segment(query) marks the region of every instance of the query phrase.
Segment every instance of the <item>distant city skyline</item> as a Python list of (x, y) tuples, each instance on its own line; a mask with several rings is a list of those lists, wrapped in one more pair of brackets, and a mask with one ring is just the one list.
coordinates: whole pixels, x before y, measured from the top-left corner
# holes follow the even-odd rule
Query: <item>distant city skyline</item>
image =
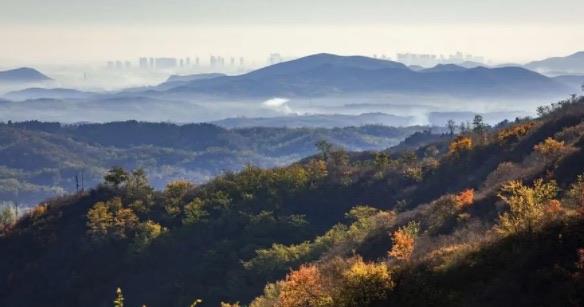
[(434, 54), (453, 54), (459, 51), (470, 54), (476, 54), (498, 63), (514, 62), (522, 63), (552, 56), (564, 56), (584, 49), (584, 1), (576, 0), (539, 1), (517, 0), (486, 0), (479, 2), (456, 0), (417, 0), (307, 1), (257, 0), (235, 1), (218, 0), (120, 1), (53, 0), (49, 2), (37, 0), (0, 0), (0, 65), (71, 64), (104, 62), (114, 59), (132, 59), (145, 55), (156, 57), (188, 57), (197, 54), (202, 60), (214, 55), (224, 56), (228, 62), (232, 56), (246, 58), (249, 64), (261, 65), (272, 52), (294, 57), (324, 52), (346, 55), (395, 55), (399, 53)]

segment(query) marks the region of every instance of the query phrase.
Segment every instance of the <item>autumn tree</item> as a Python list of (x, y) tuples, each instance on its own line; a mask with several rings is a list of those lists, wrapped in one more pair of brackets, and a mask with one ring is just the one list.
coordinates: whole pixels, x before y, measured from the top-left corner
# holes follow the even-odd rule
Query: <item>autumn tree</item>
[(452, 156), (457, 155), (459, 155), (464, 152), (469, 151), (471, 150), (473, 145), (472, 140), (470, 137), (464, 136), (457, 136), (449, 145), (449, 150), (448, 154)]
[(132, 210), (123, 206), (121, 198), (117, 197), (109, 201), (96, 203), (87, 213), (87, 221), (88, 233), (93, 240), (98, 241), (102, 241), (109, 238), (119, 240), (125, 239), (132, 235), (139, 222), (138, 218)]
[(121, 288), (118, 287), (116, 291), (114, 299), (113, 304), (114, 307), (123, 307), (124, 305), (124, 299), (123, 294)]
[(280, 287), (280, 293), (278, 301), (278, 306), (285, 307), (293, 307), (304, 306), (309, 307), (334, 306), (333, 303), (332, 298), (326, 289), (322, 275), (316, 265), (302, 265), (299, 269), (288, 274)]
[(392, 247), (388, 254), (395, 259), (401, 261), (409, 261), (412, 255), (414, 250), (415, 240), (419, 231), (419, 223), (411, 221), (408, 225), (402, 227), (395, 231), (392, 235)]
[(394, 285), (388, 268), (385, 263), (365, 263), (361, 257), (357, 257), (350, 267), (343, 273), (343, 283), (339, 292), (338, 306), (356, 307), (365, 306), (370, 306), (373, 304), (381, 302), (387, 298)]
[(455, 201), (459, 208), (464, 208), (468, 207), (473, 204), (474, 200), (474, 189), (467, 189), (455, 195)]
[(498, 195), (509, 207), (509, 211), (502, 213), (499, 217), (499, 224), (496, 229), (500, 232), (504, 234), (525, 232), (531, 233), (545, 221), (546, 208), (555, 200), (558, 188), (554, 181), (544, 182), (541, 178), (534, 181), (532, 188), (519, 181), (511, 181), (503, 185), (501, 191)]
[(503, 129), (497, 133), (497, 138), (498, 142), (503, 144), (516, 141), (521, 137), (526, 135), (535, 125), (531, 120), (530, 122), (519, 124), (514, 125), (511, 127)]
[(584, 175), (579, 175), (574, 183), (572, 183), (565, 196), (564, 201), (569, 208), (578, 210), (583, 217), (584, 215)]
[(140, 252), (146, 248), (157, 238), (161, 235), (166, 232), (166, 229), (159, 224), (153, 221), (149, 220), (139, 224), (136, 228), (135, 235), (131, 247), (132, 250), (136, 252)]
[(544, 158), (544, 162), (545, 161), (555, 160), (560, 157), (563, 152), (565, 151), (566, 147), (565, 143), (562, 141), (558, 141), (550, 137), (542, 142), (534, 146), (534, 151)]

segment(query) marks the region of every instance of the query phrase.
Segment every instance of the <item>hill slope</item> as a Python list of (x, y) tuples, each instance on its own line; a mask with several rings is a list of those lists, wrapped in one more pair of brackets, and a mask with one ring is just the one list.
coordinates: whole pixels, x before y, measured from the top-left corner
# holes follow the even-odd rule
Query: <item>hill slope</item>
[[(7, 306), (109, 306), (116, 287), (122, 288), (128, 305), (187, 306), (200, 297), (206, 306), (217, 306), (220, 301), (247, 302), (259, 294), (266, 282), (286, 278), (265, 288), (264, 295), (254, 300), (252, 306), (373, 306), (436, 305), (455, 306), (559, 304), (580, 305), (583, 301), (577, 249), (584, 246), (581, 217), (578, 212), (584, 185), (576, 177), (584, 171), (584, 98), (541, 109), (542, 118), (500, 124), (496, 129), (483, 126), (478, 120), (472, 131), (444, 139), (408, 152), (351, 154), (320, 144), (321, 154), (288, 167), (266, 170), (248, 167), (238, 174), (226, 174), (198, 187), (182, 181), (169, 184), (163, 191), (152, 191), (141, 172), (111, 171), (99, 188), (48, 202), (6, 229), (0, 243), (4, 259), (0, 264), (0, 304)], [(510, 198), (515, 193), (529, 194), (531, 215), (521, 215), (512, 209), (522, 198)], [(508, 179), (524, 181), (506, 190)], [(516, 225), (502, 222), (517, 213)]]

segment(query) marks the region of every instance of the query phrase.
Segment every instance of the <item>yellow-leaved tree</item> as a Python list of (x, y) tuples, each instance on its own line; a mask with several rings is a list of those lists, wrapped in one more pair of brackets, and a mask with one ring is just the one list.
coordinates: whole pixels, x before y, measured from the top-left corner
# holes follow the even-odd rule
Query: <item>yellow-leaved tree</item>
[(555, 211), (560, 206), (559, 201), (555, 200), (558, 190), (557, 184), (553, 181), (545, 182), (541, 179), (536, 179), (531, 187), (525, 185), (519, 181), (511, 181), (503, 185), (501, 191), (498, 195), (509, 207), (509, 210), (503, 213), (499, 217), (499, 223), (496, 229), (503, 234), (507, 234), (524, 232), (531, 233), (545, 222), (546, 212)]

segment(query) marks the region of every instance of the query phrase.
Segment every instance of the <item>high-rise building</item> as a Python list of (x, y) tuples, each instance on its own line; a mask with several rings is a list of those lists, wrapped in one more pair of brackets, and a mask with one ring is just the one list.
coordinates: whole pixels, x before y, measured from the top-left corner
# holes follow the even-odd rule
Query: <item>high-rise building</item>
[(148, 58), (144, 57), (140, 57), (142, 58), (139, 58), (139, 67), (142, 69), (147, 69), (149, 65)]
[(272, 53), (270, 56), (268, 61), (270, 65), (277, 64), (277, 63), (281, 63), (283, 60), (282, 56), (278, 53)]
[(157, 58), (156, 57), (155, 62), (156, 69), (167, 69), (176, 68), (177, 66), (177, 59), (175, 58)]

